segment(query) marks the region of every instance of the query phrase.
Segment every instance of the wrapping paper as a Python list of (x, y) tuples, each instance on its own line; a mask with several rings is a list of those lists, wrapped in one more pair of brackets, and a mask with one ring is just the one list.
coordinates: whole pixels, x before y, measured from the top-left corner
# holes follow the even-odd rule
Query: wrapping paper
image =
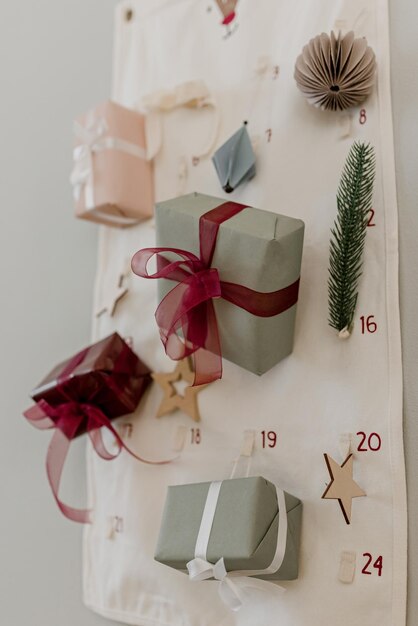
[[(154, 200), (152, 163), (146, 159), (145, 117), (138, 112), (129, 109), (111, 101), (107, 101), (90, 110), (76, 120), (76, 128), (81, 127), (79, 137), (76, 131), (75, 166), (72, 176), (73, 185), (77, 180), (80, 187), (76, 192), (76, 214), (78, 218), (120, 227), (130, 226), (153, 214), (153, 204)], [(91, 153), (87, 152), (83, 137), (85, 130), (91, 135), (90, 139), (92, 143)]]
[[(221, 116), (219, 146), (246, 120), (257, 149), (257, 176), (225, 198), (276, 211), (278, 196), (286, 214), (303, 219), (306, 225), (294, 353), (261, 378), (225, 361), (224, 378), (200, 393), (200, 437), (190, 430), (197, 426), (181, 413), (155, 420), (162, 394), (153, 388), (137, 417), (129, 443), (162, 453), (171, 449), (182, 427), (185, 437), (180, 459), (169, 466), (150, 468), (119, 458), (110, 468), (88, 452), (89, 490), (97, 512), (96, 523), (86, 530), (84, 545), (84, 600), (89, 607), (110, 619), (145, 626), (310, 626), (316, 624), (347, 626), (404, 626), (406, 601), (406, 507), (402, 429), (402, 382), (398, 298), (398, 238), (391, 113), (387, 0), (330, 0), (289, 2), (241, 0), (237, 5), (233, 33), (226, 39), (216, 3), (187, 0), (144, 0), (120, 4), (116, 20), (114, 97), (129, 107), (147, 93), (197, 78), (203, 79), (216, 99)], [(299, 578), (282, 584), (287, 591), (274, 601), (256, 593), (248, 607), (232, 615), (221, 605), (215, 585), (198, 583), (191, 588), (184, 575), (167, 567), (164, 575), (153, 558), (167, 485), (227, 479), (241, 445), (244, 429), (256, 432), (253, 471), (301, 498), (304, 504)], [(341, 343), (328, 326), (327, 277), (330, 228), (336, 213), (335, 195), (344, 161), (353, 140), (371, 141), (376, 148), (377, 168), (372, 225), (367, 232), (364, 267), (353, 336)], [(365, 36), (376, 55), (378, 72), (376, 89), (362, 107), (343, 114), (318, 110), (301, 97), (293, 77), (295, 60), (308, 39), (335, 28)], [(164, 116), (164, 145), (155, 162), (156, 197), (161, 202), (177, 194), (179, 159), (188, 163), (184, 189), (220, 196), (217, 177), (210, 159), (194, 164), (193, 155), (208, 133), (211, 117), (178, 108)], [(153, 316), (158, 299), (152, 281), (136, 281), (129, 297), (120, 304), (115, 319), (103, 318), (94, 323), (94, 337), (104, 336), (116, 326), (122, 334), (130, 334), (153, 369), (171, 371), (172, 365), (162, 351)], [(126, 255), (155, 244), (155, 228), (151, 221), (126, 231), (101, 231), (97, 288), (98, 302), (114, 279)], [(337, 502), (320, 500), (329, 478), (323, 455), (324, 451), (342, 463), (350, 446), (354, 455), (354, 478), (368, 495), (353, 502), (352, 524), (346, 525)], [(352, 584), (338, 579), (342, 553), (356, 554), (356, 567)], [(124, 519), (124, 531), (109, 541), (106, 532), (109, 515)], [(263, 447), (263, 431), (277, 433), (277, 445)], [(367, 320), (377, 323), (377, 332), (367, 332)], [(373, 565), (380, 555), (383, 565), (381, 576)], [(125, 9), (133, 8), (134, 20), (124, 20)]]
[(109, 419), (117, 417), (134, 411), (151, 381), (150, 369), (146, 366), (117, 333), (111, 335), (78, 353), (69, 359), (57, 365), (30, 394), (35, 402), (43, 400), (53, 407), (67, 401), (92, 403), (104, 411)]
[[(214, 563), (223, 557), (227, 571), (240, 570), (264, 570), (271, 564), (278, 540), (278, 511), (276, 489), (270, 482), (260, 476), (223, 481), (207, 548), (207, 557), (209, 562)], [(210, 483), (195, 483), (187, 485), (170, 486), (167, 495), (160, 532), (155, 555), (156, 560), (176, 569), (185, 570), (187, 563), (194, 558), (196, 542)], [(297, 578), (302, 505), (299, 499), (284, 493), (288, 521), (286, 549), (283, 561), (277, 572), (262, 577), (280, 580), (291, 580)]]
[[(304, 225), (300, 220), (246, 206), (240, 213), (220, 224), (211, 266), (218, 270), (220, 280), (244, 286), (258, 292), (269, 293), (288, 288), (299, 279), (302, 256)], [(292, 351), (297, 303), (288, 306), (279, 314), (268, 317), (253, 314), (223, 298), (213, 300), (223, 357), (259, 375), (263, 374)], [(224, 203), (223, 199), (199, 194), (190, 194), (159, 204), (156, 208), (157, 246), (177, 248), (199, 255), (199, 217)], [(177, 283), (162, 278), (159, 282), (159, 299), (162, 300)]]

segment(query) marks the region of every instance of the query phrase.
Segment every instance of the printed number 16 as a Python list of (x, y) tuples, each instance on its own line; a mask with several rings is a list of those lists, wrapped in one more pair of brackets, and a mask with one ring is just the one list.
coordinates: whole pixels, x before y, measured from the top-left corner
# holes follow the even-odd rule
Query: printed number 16
[(374, 320), (375, 316), (374, 315), (370, 315), (368, 316), (362, 316), (360, 317), (361, 323), (361, 332), (362, 334), (369, 333), (374, 334), (377, 330), (377, 324)]

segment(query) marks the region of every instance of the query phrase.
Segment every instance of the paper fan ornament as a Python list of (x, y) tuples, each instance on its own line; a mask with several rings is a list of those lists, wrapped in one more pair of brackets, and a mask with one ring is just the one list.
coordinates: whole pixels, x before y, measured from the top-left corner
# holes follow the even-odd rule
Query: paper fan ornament
[(247, 124), (245, 121), (243, 126), (215, 152), (212, 159), (221, 184), (225, 192), (230, 193), (241, 184), (255, 176), (256, 170), (256, 160), (255, 155), (247, 129)]
[(376, 65), (375, 55), (372, 49), (368, 46), (365, 38), (355, 38), (354, 32), (351, 31), (344, 36), (331, 32), (329, 37), (325, 32), (310, 40), (296, 60), (294, 76), (298, 87), (310, 103), (324, 110), (338, 111), (359, 105), (369, 96), (374, 86)]

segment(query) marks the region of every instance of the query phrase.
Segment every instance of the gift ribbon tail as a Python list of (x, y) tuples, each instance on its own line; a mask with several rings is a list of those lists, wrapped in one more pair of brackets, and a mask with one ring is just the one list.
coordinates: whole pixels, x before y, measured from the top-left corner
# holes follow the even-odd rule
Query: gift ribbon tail
[[(118, 456), (123, 449), (131, 456), (142, 463), (150, 465), (163, 465), (168, 464), (179, 458), (179, 456), (163, 460), (148, 460), (138, 455), (128, 448), (108, 418), (96, 407), (92, 407), (92, 414), (89, 418), (88, 433), (91, 441), (95, 450), (102, 459), (107, 460), (112, 460)], [(107, 428), (111, 433), (115, 439), (117, 450), (115, 453), (108, 452), (103, 440), (102, 434), (100, 430), (103, 427)]]
[(65, 517), (75, 522), (82, 523), (91, 523), (91, 511), (86, 509), (77, 509), (66, 504), (59, 498), (59, 490), (61, 479), (63, 469), (70, 445), (71, 441), (66, 437), (62, 431), (57, 428), (54, 433), (48, 448), (46, 463), (46, 467), (48, 479), (54, 497), (59, 508)]
[(48, 416), (42, 408), (41, 403), (37, 403), (28, 409), (23, 413), (24, 417), (35, 427), (41, 430), (45, 430), (49, 429), (54, 428), (54, 423), (52, 419)]
[(249, 592), (254, 591), (270, 592), (275, 594), (286, 591), (283, 587), (270, 581), (257, 579), (245, 576), (234, 576), (228, 575), (225, 579), (220, 582), (218, 589), (219, 596), (226, 606), (235, 612), (241, 609), (244, 604)]

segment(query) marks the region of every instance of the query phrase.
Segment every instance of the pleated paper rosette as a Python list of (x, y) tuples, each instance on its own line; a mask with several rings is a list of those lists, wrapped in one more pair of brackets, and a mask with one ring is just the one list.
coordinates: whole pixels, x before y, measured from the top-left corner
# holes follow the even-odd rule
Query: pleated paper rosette
[(376, 66), (375, 54), (365, 38), (355, 38), (355, 32), (351, 31), (343, 36), (333, 32), (329, 35), (323, 33), (312, 39), (305, 46), (296, 61), (294, 76), (299, 89), (311, 104), (324, 110), (338, 111), (359, 105), (371, 94), (374, 85)]

